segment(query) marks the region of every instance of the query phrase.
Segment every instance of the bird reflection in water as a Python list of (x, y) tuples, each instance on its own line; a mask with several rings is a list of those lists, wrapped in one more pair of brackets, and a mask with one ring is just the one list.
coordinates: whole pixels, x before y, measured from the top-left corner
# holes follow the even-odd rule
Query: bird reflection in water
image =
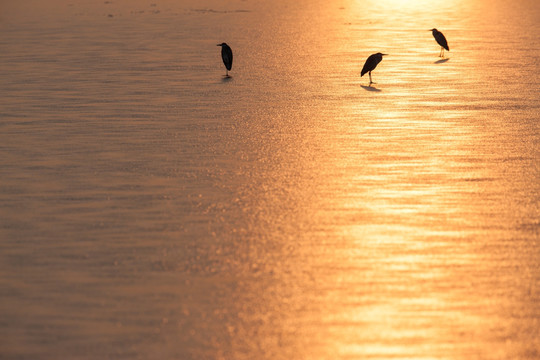
[(441, 64), (446, 62), (450, 60), (449, 58), (442, 58), (444, 59), (440, 59), (434, 62), (434, 64)]
[(370, 85), (369, 86), (361, 85), (361, 87), (367, 91), (374, 92), (381, 92), (382, 90), (377, 88)]

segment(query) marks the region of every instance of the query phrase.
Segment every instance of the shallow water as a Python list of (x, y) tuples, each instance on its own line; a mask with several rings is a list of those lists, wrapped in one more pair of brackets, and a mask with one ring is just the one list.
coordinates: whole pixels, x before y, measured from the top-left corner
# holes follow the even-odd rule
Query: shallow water
[[(533, 0), (371, 1), (147, 1), (23, 0), (0, 4), (0, 355), (3, 359), (540, 359), (540, 205), (539, 102), (540, 74), (540, 4)], [(359, 74), (366, 57), (378, 51), (388, 54), (373, 73), (374, 86)], [(232, 78), (225, 78), (217, 44), (226, 41), (234, 51)], [(445, 33), (451, 48), (441, 61), (438, 47), (428, 29), (435, 27)]]

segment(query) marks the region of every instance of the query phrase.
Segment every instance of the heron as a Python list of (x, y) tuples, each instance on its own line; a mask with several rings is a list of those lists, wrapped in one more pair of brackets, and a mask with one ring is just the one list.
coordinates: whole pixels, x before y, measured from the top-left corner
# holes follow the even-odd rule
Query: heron
[(382, 60), (384, 56), (389, 54), (384, 54), (379, 52), (369, 56), (366, 61), (361, 72), (361, 78), (367, 71), (369, 74), (370, 81), (369, 85), (370, 87), (373, 82), (372, 83), (371, 73)]
[(217, 46), (221, 46), (221, 54), (223, 62), (226, 68), (226, 77), (229, 77), (228, 72), (232, 67), (233, 58), (233, 54), (231, 48), (224, 42), (220, 44), (217, 44)]
[(442, 32), (438, 31), (435, 27), (429, 31), (432, 31), (433, 36), (438, 44), (441, 46), (441, 51), (439, 55), (439, 57), (444, 57), (444, 50), (450, 51), (449, 48), (447, 41), (445, 37)]

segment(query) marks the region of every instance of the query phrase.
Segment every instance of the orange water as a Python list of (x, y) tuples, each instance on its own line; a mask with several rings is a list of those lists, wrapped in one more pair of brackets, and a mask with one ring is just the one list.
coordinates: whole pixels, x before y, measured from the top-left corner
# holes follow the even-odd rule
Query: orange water
[[(164, 1), (21, 0), (0, 5), (0, 359), (536, 359), (540, 357), (540, 156), (539, 152), (540, 84), (540, 4), (535, 1), (472, 0), (422, 1), (378, 0)], [(388, 54), (373, 73), (374, 86), (359, 74), (367, 56), (378, 51)], [(231, 78), (226, 78), (217, 46), (226, 41), (235, 52)], [(429, 30), (435, 26), (446, 35), (450, 48), (443, 60)]]

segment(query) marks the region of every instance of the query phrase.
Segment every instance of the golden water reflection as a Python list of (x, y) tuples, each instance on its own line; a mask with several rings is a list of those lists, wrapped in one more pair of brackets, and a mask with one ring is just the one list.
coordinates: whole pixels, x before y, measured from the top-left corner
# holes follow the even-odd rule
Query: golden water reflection
[[(425, 27), (447, 9), (465, 4), (448, 3), (434, 12), (425, 3), (397, 10), (422, 17), (407, 18), (406, 26), (385, 17), (387, 12), (366, 11), (365, 2), (357, 2), (358, 8), (345, 22), (349, 27), (339, 35), (347, 41), (331, 43), (344, 58), (350, 57), (356, 60), (337, 64), (337, 79), (330, 86), (340, 110), (330, 116), (333, 125), (322, 123), (315, 126), (326, 130), (315, 136), (327, 152), (314, 154), (317, 175), (324, 178), (315, 206), (325, 219), (320, 226), (325, 230), (306, 246), (321, 242), (331, 250), (315, 251), (316, 291), (325, 294), (321, 304), (323, 314), (319, 331), (324, 333), (325, 352), (344, 358), (417, 358), (436, 359), (534, 357), (538, 352), (538, 341), (526, 334), (537, 326), (538, 306), (528, 301), (523, 303), (511, 294), (515, 291), (532, 298), (538, 279), (507, 268), (509, 259), (493, 248), (537, 249), (537, 240), (515, 241), (516, 204), (506, 202), (498, 196), (514, 191), (500, 171), (513, 152), (499, 146), (518, 140), (487, 127), (485, 120), (502, 127), (495, 112), (485, 105), (494, 101), (484, 97), (489, 90), (496, 102), (507, 98), (507, 87), (490, 79), (490, 70), (476, 64), (487, 55), (469, 49), (455, 50), (445, 63), (428, 58), (436, 50), (429, 35), (418, 35), (418, 29)], [(380, 64), (375, 93), (358, 93), (362, 78), (354, 80), (355, 89), (347, 79), (362, 66), (362, 57), (371, 54), (367, 49), (395, 53)], [(460, 19), (448, 28), (456, 33), (456, 43), (479, 40), (466, 37), (467, 25)], [(537, 175), (524, 180), (529, 196), (538, 197)], [(539, 266), (534, 260), (517, 266), (528, 271)], [(517, 326), (512, 309), (529, 319)], [(501, 271), (516, 281), (513, 287), (500, 279)], [(520, 166), (525, 170), (533, 158), (526, 155)], [(380, 10), (394, 4), (380, 4)], [(466, 14), (478, 9), (463, 9)], [(399, 35), (400, 41), (390, 44)]]
[[(538, 64), (539, 32), (536, 21), (540, 6), (527, 0), (506, 4), (503, 0), (451, 1), (228, 1), (96, 2), (58, 1), (59, 10), (24, 0), (5, 6), (0, 25), (6, 36), (0, 41), (1, 115), (0, 145), (7, 155), (0, 160), (0, 227), (1, 321), (0, 336), (6, 358), (52, 358), (277, 359), (530, 359), (539, 357), (539, 241)], [(389, 53), (372, 74), (376, 83), (371, 88), (359, 74), (366, 57), (378, 51)], [(216, 42), (229, 42), (235, 54), (232, 76), (225, 82)], [(446, 33), (451, 49), (443, 63), (437, 56), (439, 49), (428, 29), (436, 27)]]

